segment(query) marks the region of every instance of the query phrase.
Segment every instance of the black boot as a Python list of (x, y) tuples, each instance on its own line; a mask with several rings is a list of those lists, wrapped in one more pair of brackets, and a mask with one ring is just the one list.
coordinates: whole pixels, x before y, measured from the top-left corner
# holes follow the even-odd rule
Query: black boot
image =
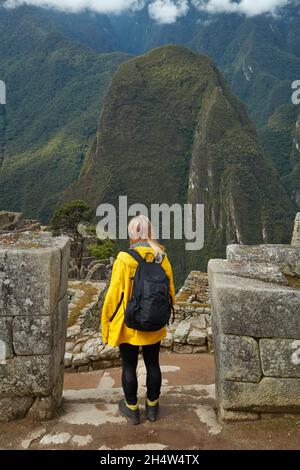
[(133, 425), (137, 425), (140, 424), (140, 412), (138, 408), (135, 410), (130, 409), (127, 405), (125, 399), (122, 399), (119, 403), (119, 408), (121, 415), (122, 415), (127, 418), (127, 420), (131, 422)]
[(155, 405), (151, 405), (149, 404), (147, 398), (146, 400), (145, 408), (147, 420), (153, 422), (154, 422), (157, 420), (159, 413), (159, 403), (157, 399), (157, 403)]

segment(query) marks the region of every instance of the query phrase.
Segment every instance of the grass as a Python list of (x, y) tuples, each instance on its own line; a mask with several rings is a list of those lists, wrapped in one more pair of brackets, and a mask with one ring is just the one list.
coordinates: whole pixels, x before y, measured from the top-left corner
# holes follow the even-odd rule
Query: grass
[(92, 286), (91, 283), (84, 282), (80, 283), (76, 283), (73, 287), (72, 281), (69, 284), (70, 288), (82, 290), (85, 294), (81, 295), (72, 308), (69, 309), (68, 320), (68, 327), (73, 326), (84, 308), (91, 303), (93, 299), (98, 293), (97, 288)]

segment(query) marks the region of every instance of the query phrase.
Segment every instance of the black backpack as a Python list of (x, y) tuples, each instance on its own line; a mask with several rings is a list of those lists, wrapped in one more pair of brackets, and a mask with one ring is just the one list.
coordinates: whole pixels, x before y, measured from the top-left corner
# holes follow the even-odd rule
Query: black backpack
[(149, 253), (153, 258), (152, 262), (146, 261), (147, 255), (144, 259), (135, 249), (130, 249), (125, 252), (130, 254), (138, 263), (134, 278), (132, 294), (125, 311), (125, 323), (127, 327), (141, 331), (158, 331), (169, 323), (171, 312), (174, 311), (170, 294), (169, 279), (166, 274), (160, 263), (157, 262), (153, 254)]

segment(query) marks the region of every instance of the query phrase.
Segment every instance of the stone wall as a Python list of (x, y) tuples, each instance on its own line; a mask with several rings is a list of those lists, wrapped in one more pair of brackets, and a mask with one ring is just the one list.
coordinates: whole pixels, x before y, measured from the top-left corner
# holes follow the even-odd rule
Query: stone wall
[(120, 357), (118, 349), (103, 345), (100, 333), (100, 317), (107, 286), (106, 282), (74, 281), (69, 281), (69, 309), (65, 362), (66, 372), (75, 371), (82, 372), (112, 367), (120, 365)]
[(41, 226), (39, 222), (35, 220), (30, 220), (24, 219), (23, 213), (14, 212), (6, 211), (0, 211), (0, 235), (7, 233), (11, 231), (21, 232), (28, 231), (37, 231), (41, 229)]
[(300, 413), (300, 247), (280, 245), (245, 246), (233, 245), (227, 248), (227, 260), (211, 260), (209, 264), (209, 279), (212, 303), (212, 320), (216, 365), (216, 390), (220, 415), (223, 420), (233, 420), (256, 419), (265, 413)]
[(53, 238), (48, 234), (38, 234), (33, 232), (19, 233), (12, 232), (0, 237), (0, 384), (0, 421), (8, 421), (28, 415), (34, 419), (50, 419), (61, 404), (64, 372), (64, 354), (68, 308), (67, 282), (68, 278), (69, 251), (70, 247), (68, 238), (63, 237)]
[(85, 234), (86, 238), (81, 242), (72, 241), (71, 246), (71, 253), (69, 271), (69, 279), (104, 281), (107, 281), (110, 277), (114, 260), (114, 258), (105, 259), (101, 260), (95, 257), (90, 256), (89, 251), (89, 246), (98, 244), (99, 240), (94, 236)]
[(187, 354), (209, 352), (213, 352), (211, 321), (211, 311), (208, 278), (207, 274), (195, 271), (193, 271), (188, 276), (184, 284), (176, 296), (175, 311), (175, 320), (168, 328), (167, 338), (162, 342), (162, 346), (175, 352)]

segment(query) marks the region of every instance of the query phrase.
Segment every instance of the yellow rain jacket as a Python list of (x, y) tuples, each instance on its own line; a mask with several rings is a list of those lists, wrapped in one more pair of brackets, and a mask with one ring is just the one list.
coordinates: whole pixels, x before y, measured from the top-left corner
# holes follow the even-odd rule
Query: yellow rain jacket
[[(102, 338), (103, 342), (115, 347), (123, 343), (127, 343), (140, 346), (154, 344), (164, 339), (166, 335), (166, 327), (154, 332), (143, 332), (128, 328), (124, 322), (124, 312), (131, 296), (133, 284), (133, 279), (138, 263), (132, 256), (124, 252), (120, 252), (117, 257), (114, 263), (112, 272), (110, 285), (106, 295), (102, 311), (101, 326), (102, 324)], [(172, 269), (168, 258), (166, 254), (161, 264), (170, 281), (170, 293), (174, 304), (175, 302), (175, 293)], [(146, 246), (138, 246), (134, 249), (143, 257), (148, 253), (153, 253), (153, 248)], [(110, 320), (116, 311), (118, 311), (111, 322)], [(149, 260), (154, 258), (149, 256)]]

